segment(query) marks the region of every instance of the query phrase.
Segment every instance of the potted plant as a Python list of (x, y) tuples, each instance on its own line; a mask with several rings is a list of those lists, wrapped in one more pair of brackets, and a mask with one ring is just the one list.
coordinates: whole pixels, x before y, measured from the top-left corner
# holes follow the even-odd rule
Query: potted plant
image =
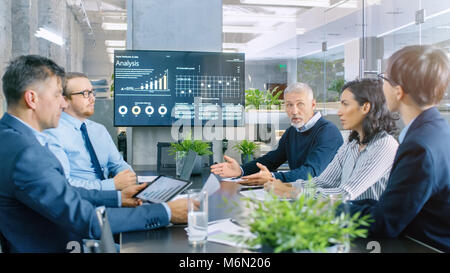
[(337, 213), (337, 209), (343, 203), (329, 198), (316, 198), (311, 194), (300, 194), (299, 197), (293, 200), (283, 200), (275, 195), (271, 194), (271, 198), (256, 204), (246, 197), (248, 209), (252, 203), (253, 207), (246, 219), (250, 232), (257, 236), (251, 237), (241, 237), (240, 240), (244, 242), (248, 247), (262, 246), (262, 251), (275, 252), (337, 252), (338, 246), (349, 246), (351, 241), (357, 237), (367, 237), (368, 230), (365, 228), (371, 222), (370, 215), (366, 215), (361, 218), (359, 213), (352, 215), (343, 212)]
[(253, 160), (255, 155), (254, 154), (258, 147), (258, 144), (254, 142), (246, 140), (242, 140), (242, 141), (236, 144), (233, 148), (237, 151), (241, 153), (241, 158), (242, 164), (245, 164)]
[(193, 170), (192, 174), (201, 174), (202, 166), (202, 156), (206, 156), (212, 154), (211, 148), (209, 143), (199, 140), (193, 140), (189, 137), (181, 142), (172, 143), (169, 151), (169, 155), (175, 155), (176, 163), (177, 175), (179, 175), (179, 171), (182, 167), (184, 163), (183, 159), (191, 149), (199, 155), (196, 159), (195, 166)]
[(265, 103), (267, 105), (267, 109), (270, 110), (273, 108), (277, 109), (275, 110), (280, 110), (281, 108), (282, 100), (280, 99), (279, 98), (282, 93), (282, 91), (278, 91), (277, 93), (278, 86), (277, 86), (271, 90), (267, 90), (266, 94)]
[(260, 91), (259, 89), (250, 89), (245, 91), (245, 100), (246, 108), (259, 110), (257, 109), (259, 109), (261, 105), (265, 104), (265, 95), (264, 91)]

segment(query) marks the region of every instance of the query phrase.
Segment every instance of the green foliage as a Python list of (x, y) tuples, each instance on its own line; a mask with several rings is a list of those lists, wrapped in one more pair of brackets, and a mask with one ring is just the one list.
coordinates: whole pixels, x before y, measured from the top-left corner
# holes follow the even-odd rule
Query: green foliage
[(277, 106), (277, 109), (281, 109), (281, 106), (282, 102), (279, 98), (282, 93), (281, 91), (277, 93), (278, 86), (276, 86), (276, 87), (271, 90), (273, 91), (267, 90), (266, 95), (266, 103), (269, 110), (270, 108), (271, 110), (272, 106)]
[(331, 82), (328, 88), (329, 91), (335, 91), (341, 94), (342, 90), (342, 88), (345, 84), (345, 80), (341, 78), (337, 79), (336, 79)]
[(250, 89), (245, 91), (245, 95), (246, 107), (250, 108), (259, 109), (272, 109), (272, 106), (276, 106), (280, 110), (282, 102), (279, 98), (282, 92), (277, 92), (278, 86), (277, 86), (271, 90), (260, 91), (259, 89)]
[(259, 109), (261, 104), (264, 104), (264, 100), (265, 94), (264, 96), (264, 91), (260, 91), (259, 89), (250, 89), (245, 91), (245, 99), (246, 107), (251, 107), (252, 105), (255, 109)]
[(254, 155), (254, 153), (257, 149), (258, 148), (258, 144), (254, 142), (246, 140), (242, 140), (242, 141), (233, 146), (234, 150), (235, 150), (245, 155)]
[(206, 155), (211, 155), (212, 153), (210, 149), (210, 144), (206, 142), (199, 140), (192, 140), (191, 138), (191, 134), (189, 134), (188, 138), (180, 142), (172, 143), (171, 142), (171, 146), (169, 149), (169, 155), (176, 155), (177, 152), (182, 152), (183, 155), (187, 154), (188, 151), (192, 150), (196, 152), (197, 154), (201, 156)]
[[(301, 194), (298, 199), (292, 201), (279, 199), (277, 196), (272, 194), (270, 199), (257, 204), (255, 209), (251, 211), (248, 217), (250, 231), (257, 236), (253, 238), (242, 238), (240, 239), (250, 247), (254, 247), (260, 245), (272, 248), (274, 252), (296, 252), (308, 250), (312, 252), (325, 252), (326, 248), (338, 244), (349, 244), (352, 239), (359, 237), (367, 238), (367, 228), (371, 222), (370, 215), (361, 216), (358, 212), (352, 216), (343, 212), (337, 214), (337, 209), (341, 202), (339, 201), (333, 201), (329, 198), (314, 198), (314, 194)], [(247, 199), (247, 208), (252, 203), (252, 199)]]

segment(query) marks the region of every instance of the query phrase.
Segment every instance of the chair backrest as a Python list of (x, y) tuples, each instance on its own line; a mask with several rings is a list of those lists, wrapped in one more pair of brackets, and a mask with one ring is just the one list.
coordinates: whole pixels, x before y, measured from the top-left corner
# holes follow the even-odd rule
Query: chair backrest
[(173, 155), (169, 155), (170, 143), (171, 142), (158, 142), (157, 145), (157, 172), (160, 173), (164, 171), (174, 171), (176, 168), (176, 163), (175, 156)]
[(117, 251), (114, 240), (113, 236), (107, 216), (105, 207), (101, 206), (103, 207), (100, 207), (96, 208), (96, 212), (97, 216), (101, 229), (101, 237), (99, 245), (98, 252), (103, 253), (117, 253)]

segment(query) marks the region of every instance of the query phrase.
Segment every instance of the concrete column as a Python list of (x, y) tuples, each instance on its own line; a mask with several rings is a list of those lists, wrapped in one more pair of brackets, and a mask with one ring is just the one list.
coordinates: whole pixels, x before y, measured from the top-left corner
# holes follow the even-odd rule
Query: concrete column
[(37, 1), (29, 0), (16, 0), (12, 2), (12, 14), (15, 14), (12, 17), (12, 56), (15, 57), (22, 55), (26, 55), (32, 53), (37, 53), (37, 40), (34, 35), (38, 27)]
[[(128, 49), (203, 51), (222, 51), (222, 0), (188, 0), (178, 1), (156, 0), (128, 0), (127, 5), (128, 26), (127, 35), (127, 45)], [(127, 148), (129, 163), (142, 165), (147, 164), (155, 165), (157, 161), (157, 143), (161, 141), (168, 142), (172, 141), (171, 128), (163, 127), (151, 127), (153, 128), (138, 127), (127, 130), (128, 140), (132, 149)], [(217, 156), (221, 156), (221, 145), (214, 144), (215, 161)], [(201, 126), (193, 132), (194, 137), (202, 136)]]
[[(38, 27), (44, 27), (64, 37), (64, 26), (66, 22), (66, 10), (67, 8), (66, 1), (54, 0), (48, 0), (44, 1), (38, 1)], [(66, 61), (64, 46), (60, 46), (39, 37), (38, 42), (38, 51), (40, 55), (47, 57), (55, 61), (59, 65), (65, 67)]]
[[(12, 0), (0, 0), (0, 7), (1, 5), (0, 12), (0, 77), (2, 77), (8, 64), (11, 59), (11, 49), (12, 45), (11, 28), (11, 4)], [(3, 95), (2, 84), (0, 84), (0, 118), (6, 110), (6, 102)]]

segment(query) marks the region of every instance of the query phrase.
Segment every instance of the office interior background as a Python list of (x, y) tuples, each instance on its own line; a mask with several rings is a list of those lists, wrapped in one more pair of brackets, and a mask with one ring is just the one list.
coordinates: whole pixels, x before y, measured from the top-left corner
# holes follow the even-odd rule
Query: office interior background
[[(432, 44), (445, 48), (450, 56), (450, 0), (226, 0), (0, 0), (0, 74), (3, 74), (8, 63), (12, 58), (26, 54), (38, 54), (51, 58), (68, 71), (81, 71), (88, 75), (97, 92), (96, 109), (92, 119), (105, 125), (116, 143), (119, 132), (125, 131), (127, 138), (126, 154), (128, 163), (134, 166), (157, 164), (157, 142), (175, 141), (170, 127), (136, 127), (118, 128), (113, 126), (113, 62), (114, 50), (128, 49), (139, 50), (206, 51), (245, 53), (245, 90), (271, 90), (277, 86), (279, 91), (295, 81), (308, 83), (314, 91), (318, 110), (341, 129), (337, 113), (339, 102), (339, 84), (360, 77), (372, 77), (383, 71), (387, 59), (393, 52), (407, 45), (420, 44)], [(260, 112), (246, 111), (245, 127), (225, 128), (221, 137), (213, 140), (214, 161), (221, 161), (223, 150), (223, 139), (229, 139), (227, 154), (239, 159), (237, 152), (230, 148), (237, 142), (245, 138), (262, 141), (261, 154), (274, 148), (281, 134), (290, 125), (287, 116), (282, 110), (270, 112), (270, 118), (262, 117)], [(450, 95), (448, 91), (438, 109), (450, 121)], [(205, 138), (203, 128), (192, 128), (195, 138)], [(6, 110), (6, 102), (0, 93), (0, 117)]]

